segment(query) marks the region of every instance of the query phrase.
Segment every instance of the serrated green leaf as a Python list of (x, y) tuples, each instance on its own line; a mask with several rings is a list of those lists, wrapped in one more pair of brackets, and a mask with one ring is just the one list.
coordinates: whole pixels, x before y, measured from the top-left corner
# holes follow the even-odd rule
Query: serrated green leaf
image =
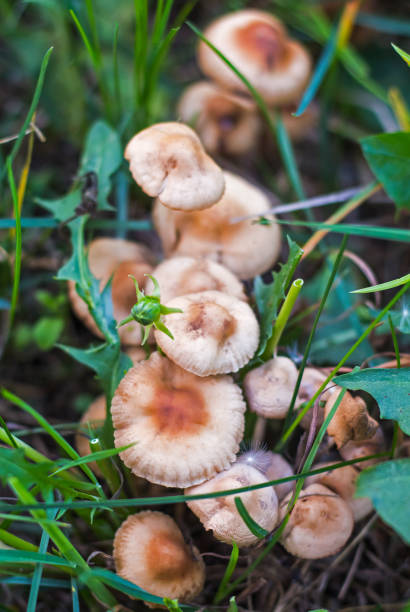
[(395, 530), (406, 542), (410, 544), (410, 522), (409, 518), (410, 504), (410, 458), (404, 458), (390, 461), (376, 465), (361, 472), (357, 481), (355, 497), (369, 497), (378, 513), (385, 522), (392, 526)]
[(410, 132), (397, 132), (393, 133), (384, 133), (364, 138), (360, 142), (364, 155), (371, 169), (375, 175), (382, 184), (388, 194), (393, 200), (399, 208), (403, 208), (410, 209)]
[(392, 419), (397, 421), (405, 434), (410, 434), (410, 368), (393, 369), (373, 368), (350, 373), (339, 376), (333, 379), (336, 384), (342, 387), (353, 390), (362, 390), (367, 392), (373, 396), (379, 405), (381, 418)]

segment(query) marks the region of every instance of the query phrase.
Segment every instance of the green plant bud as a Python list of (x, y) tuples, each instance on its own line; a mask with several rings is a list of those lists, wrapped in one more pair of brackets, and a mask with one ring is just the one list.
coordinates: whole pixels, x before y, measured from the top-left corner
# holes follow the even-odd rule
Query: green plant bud
[(158, 298), (153, 298), (149, 296), (146, 296), (133, 306), (131, 310), (131, 315), (136, 321), (142, 325), (148, 325), (159, 319), (160, 315), (160, 302)]

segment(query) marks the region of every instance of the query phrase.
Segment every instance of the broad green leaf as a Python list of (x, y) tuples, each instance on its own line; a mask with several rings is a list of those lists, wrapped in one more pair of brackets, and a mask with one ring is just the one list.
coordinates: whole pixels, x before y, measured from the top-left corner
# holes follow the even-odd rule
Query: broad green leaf
[(357, 480), (355, 497), (369, 497), (378, 513), (383, 520), (394, 528), (405, 541), (410, 544), (410, 522), (409, 518), (410, 500), (410, 458), (404, 458), (381, 463), (362, 472)]
[(402, 49), (393, 43), (392, 44), (391, 42), (392, 46), (398, 55), (406, 62), (409, 67), (410, 65), (410, 54), (406, 52)]
[(360, 141), (364, 155), (371, 169), (375, 175), (382, 184), (388, 194), (394, 201), (399, 208), (405, 208), (410, 209), (410, 132), (396, 132), (379, 134), (365, 138)]
[(386, 290), (400, 286), (410, 282), (410, 274), (406, 275), (406, 276), (384, 283), (356, 290), (350, 293), (368, 293)]
[(39, 348), (45, 351), (51, 349), (57, 341), (61, 334), (64, 327), (65, 322), (63, 318), (55, 317), (42, 317), (35, 325), (33, 329), (33, 336)]
[(373, 396), (379, 405), (381, 418), (392, 419), (397, 421), (405, 434), (410, 434), (410, 368), (393, 369), (373, 368), (350, 373), (339, 376), (333, 379), (336, 384), (342, 387), (353, 390), (362, 390), (367, 392)]

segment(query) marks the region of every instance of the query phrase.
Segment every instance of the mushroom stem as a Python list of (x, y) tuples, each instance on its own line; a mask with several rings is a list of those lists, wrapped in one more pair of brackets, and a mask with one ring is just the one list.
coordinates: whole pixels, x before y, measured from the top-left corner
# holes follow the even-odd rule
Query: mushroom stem
[(304, 283), (303, 279), (297, 279), (292, 284), (288, 292), (275, 322), (272, 336), (268, 342), (263, 356), (266, 361), (277, 355), (277, 347), (283, 331), (290, 316), (294, 305)]

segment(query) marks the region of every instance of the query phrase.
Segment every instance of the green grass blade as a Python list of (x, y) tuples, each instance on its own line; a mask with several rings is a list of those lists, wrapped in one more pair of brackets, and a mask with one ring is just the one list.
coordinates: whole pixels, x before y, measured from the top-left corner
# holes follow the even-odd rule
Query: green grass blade
[(119, 23), (116, 23), (114, 28), (113, 45), (113, 71), (114, 93), (114, 98), (116, 103), (117, 113), (118, 120), (122, 114), (122, 104), (121, 91), (119, 71), (118, 52)]
[[(35, 568), (33, 575), (32, 580), (26, 612), (35, 612), (37, 605), (38, 595), (41, 583), (42, 576), (43, 572), (43, 564), (38, 563)], [(44, 530), (43, 530), (38, 551), (41, 554), (46, 554), (48, 546), (50, 537), (48, 533)], [(57, 510), (48, 510), (47, 515), (52, 519), (56, 516)], [(52, 496), (48, 496), (52, 498)]]
[(410, 22), (403, 19), (399, 19), (391, 18), (385, 15), (379, 15), (368, 12), (360, 12), (358, 15), (356, 20), (358, 24), (371, 29), (382, 32), (387, 33), (406, 36), (410, 36)]
[(74, 10), (70, 9), (69, 12), (73, 20), (82, 39), (87, 51), (93, 65), (96, 69), (98, 66), (98, 61), (96, 57), (94, 49), (89, 39)]
[[(0, 541), (6, 545), (18, 550), (22, 550), (32, 552), (38, 552), (38, 547), (31, 543), (13, 534), (8, 530), (0, 528)], [(13, 520), (7, 515), (2, 514), (2, 518), (6, 518), (7, 522)], [(38, 523), (32, 519), (32, 521), (38, 525)]]
[(71, 579), (71, 584), (72, 602), (73, 612), (80, 612), (79, 597), (78, 588), (78, 584), (77, 580), (73, 577)]
[(74, 467), (80, 466), (84, 464), (105, 459), (112, 457), (129, 448), (136, 443), (131, 443), (131, 444), (124, 446), (116, 448), (108, 449), (95, 452), (88, 455), (69, 462), (60, 467), (49, 476), (53, 476), (65, 470), (70, 469)]
[(218, 589), (213, 602), (215, 605), (219, 604), (222, 599), (221, 595), (226, 589), (228, 585), (232, 575), (236, 567), (239, 557), (239, 549), (236, 543), (233, 540), (232, 545), (232, 549), (229, 561), (223, 577), (218, 587)]
[(14, 215), (16, 224), (15, 241), (15, 253), (14, 270), (12, 292), (11, 303), (9, 313), (8, 330), (12, 327), (13, 322), (17, 306), (20, 280), (21, 270), (22, 237), (22, 232), (19, 207), (18, 202), (18, 197), (12, 169), (12, 157), (10, 153), (6, 161), (9, 184), (12, 196)]
[[(49, 588), (70, 588), (70, 582), (66, 580), (47, 578), (43, 578), (41, 581), (40, 587)], [(10, 577), (0, 578), (0, 583), (4, 584), (19, 585), (26, 585), (26, 586), (31, 584), (31, 577), (19, 576), (12, 576)]]
[(361, 294), (365, 293), (369, 293), (386, 290), (394, 288), (398, 286), (404, 285), (410, 281), (410, 274), (406, 275), (406, 276), (384, 283), (368, 287), (353, 291), (350, 293), (357, 293)]
[[(276, 111), (275, 116), (275, 134), (284, 165), (287, 170), (290, 182), (298, 198), (302, 200), (306, 197), (302, 184), (295, 158), (291, 141), (280, 113)], [(310, 208), (305, 211), (311, 213)]]
[(17, 444), (13, 436), (9, 430), (3, 418), (3, 417), (0, 416), (0, 426), (2, 427), (6, 434), (9, 440), (12, 447), (17, 448), (18, 448)]
[(410, 242), (410, 231), (408, 230), (388, 227), (381, 227), (368, 225), (348, 224), (329, 224), (316, 222), (293, 220), (283, 220), (275, 219), (275, 223), (282, 225), (300, 226), (307, 227), (314, 229), (325, 229), (330, 232), (361, 236), (378, 239), (402, 242)]
[(9, 564), (15, 564), (19, 565), (23, 563), (31, 563), (38, 564), (38, 563), (56, 566), (60, 566), (72, 568), (75, 568), (75, 564), (61, 557), (60, 557), (46, 553), (42, 554), (35, 552), (16, 550), (0, 550), (0, 563)]
[(260, 539), (262, 539), (269, 535), (269, 532), (263, 528), (251, 517), (246, 508), (240, 497), (235, 497), (234, 502), (239, 514), (246, 525), (253, 535)]
[(391, 44), (393, 48), (400, 57), (405, 61), (408, 66), (410, 66), (410, 54), (406, 52), (399, 47), (393, 43), (391, 43)]

